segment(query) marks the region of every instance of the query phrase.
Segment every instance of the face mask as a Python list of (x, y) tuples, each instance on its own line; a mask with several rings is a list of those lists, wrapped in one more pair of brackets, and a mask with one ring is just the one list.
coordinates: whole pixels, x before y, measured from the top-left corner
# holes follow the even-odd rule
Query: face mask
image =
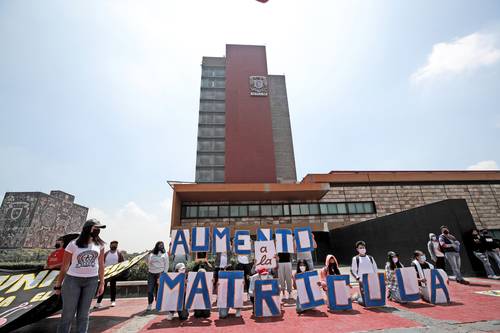
[(55, 246), (56, 249), (58, 249), (62, 246), (61, 245), (60, 243), (56, 243)]
[(100, 231), (100, 229), (94, 229), (90, 234), (91, 236), (95, 238), (99, 235)]
[(114, 251), (118, 248), (115, 246), (114, 246), (109, 248), (113, 251)]
[(185, 273), (185, 268), (181, 268), (181, 270), (180, 268), (178, 272), (181, 273)]
[(299, 270), (302, 272), (305, 272), (306, 270), (306, 266), (299, 266)]
[(393, 263), (396, 263), (400, 260), (396, 257), (393, 257), (392, 259)]
[(358, 253), (361, 255), (365, 255), (366, 253), (366, 249), (364, 248), (360, 248), (362, 249), (358, 249)]
[(425, 255), (421, 255), (418, 260), (418, 261), (423, 263), (424, 262), (426, 261), (426, 256)]
[(448, 230), (444, 230), (443, 232), (445, 235), (449, 234), (449, 231)]
[(430, 239), (433, 241), (436, 241), (437, 240), (436, 236), (434, 236)]
[(266, 275), (261, 275), (262, 280), (263, 279), (268, 279), (272, 277), (268, 274), (264, 274)]

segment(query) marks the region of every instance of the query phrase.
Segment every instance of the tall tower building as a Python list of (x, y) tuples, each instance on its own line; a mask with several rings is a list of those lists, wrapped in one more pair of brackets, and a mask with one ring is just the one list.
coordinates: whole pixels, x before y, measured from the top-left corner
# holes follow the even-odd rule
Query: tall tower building
[(226, 57), (203, 57), (202, 65), (196, 170), (196, 183), (263, 183), (296, 182), (295, 163), (285, 80), (285, 76), (269, 75), (267, 71), (266, 51), (264, 46), (234, 45), (226, 45)]

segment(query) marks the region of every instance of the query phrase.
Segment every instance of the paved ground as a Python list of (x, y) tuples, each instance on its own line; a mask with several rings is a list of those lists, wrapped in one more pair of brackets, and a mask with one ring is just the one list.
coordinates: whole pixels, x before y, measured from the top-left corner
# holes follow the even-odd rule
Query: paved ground
[[(217, 312), (213, 311), (209, 319), (202, 320), (191, 318), (181, 323), (176, 317), (173, 321), (167, 321), (164, 313), (145, 312), (146, 298), (120, 299), (116, 308), (106, 307), (91, 313), (90, 332), (118, 332), (122, 333), (141, 332), (181, 332), (189, 328), (189, 332), (270, 332), (274, 333), (285, 332), (355, 332), (366, 331), (403, 332), (500, 332), (500, 297), (478, 294), (477, 291), (500, 290), (500, 281), (481, 279), (470, 279), (472, 285), (464, 286), (451, 281), (449, 286), (452, 305), (436, 306), (423, 302), (417, 302), (406, 305), (400, 305), (389, 301), (383, 308), (366, 309), (354, 303), (352, 311), (333, 313), (328, 311), (326, 306), (297, 315), (294, 301), (283, 303), (283, 317), (268, 319), (257, 319), (252, 316), (250, 302), (246, 305), (241, 318), (232, 317), (219, 321)], [(59, 314), (16, 331), (17, 333), (36, 332), (55, 332), (59, 318)]]

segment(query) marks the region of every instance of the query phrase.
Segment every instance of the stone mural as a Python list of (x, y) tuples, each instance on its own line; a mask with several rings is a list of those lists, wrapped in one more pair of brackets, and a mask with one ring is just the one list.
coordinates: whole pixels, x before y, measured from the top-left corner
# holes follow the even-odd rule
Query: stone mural
[(50, 195), (39, 192), (9, 192), (5, 194), (4, 200), (0, 209), (0, 248), (17, 248), (21, 247), (36, 248), (48, 248), (52, 247), (58, 237), (65, 234), (75, 232), (79, 232), (85, 221), (88, 213), (88, 208), (78, 205), (73, 202), (74, 196), (65, 193), (60, 191), (53, 191)]

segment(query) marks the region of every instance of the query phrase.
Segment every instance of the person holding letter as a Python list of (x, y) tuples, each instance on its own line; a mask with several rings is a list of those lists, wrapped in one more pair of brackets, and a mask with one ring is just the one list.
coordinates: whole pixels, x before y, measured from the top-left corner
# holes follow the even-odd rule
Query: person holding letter
[[(183, 310), (179, 311), (177, 311), (179, 319), (179, 320), (183, 321), (188, 319), (189, 316), (189, 312), (184, 308)], [(174, 272), (177, 273), (186, 273), (186, 268), (184, 264), (182, 263), (178, 263), (175, 265)], [(169, 321), (173, 319), (174, 312), (168, 311), (166, 315), (166, 319)], [(187, 274), (186, 277), (185, 284), (187, 284)], [(184, 300), (184, 307), (185, 305), (185, 298)]]
[(426, 281), (424, 273), (424, 269), (434, 269), (434, 266), (426, 261), (426, 257), (421, 250), (414, 250), (414, 259), (411, 264), (415, 269), (417, 271), (417, 275), (420, 288), (420, 292), (423, 299), (430, 302), (430, 296), (427, 291), (426, 285)]
[(407, 303), (402, 301), (398, 284), (395, 270), (398, 268), (402, 268), (404, 267), (401, 263), (399, 259), (399, 255), (392, 251), (388, 252), (387, 260), (385, 268), (386, 276), (388, 291), (388, 299), (400, 303)]
[(353, 300), (364, 306), (362, 294), (363, 292), (362, 284), (363, 274), (368, 273), (377, 273), (378, 269), (375, 261), (373, 257), (366, 254), (366, 243), (363, 241), (357, 241), (355, 247), (358, 254), (352, 258), (351, 273), (354, 278), (358, 281), (361, 293), (353, 295)]
[(147, 260), (148, 268), (148, 276), (147, 280), (148, 290), (148, 302), (147, 311), (152, 311), (152, 304), (156, 297), (158, 288), (159, 279), (162, 272), (168, 272), (169, 262), (169, 258), (165, 251), (164, 243), (162, 241), (158, 241), (155, 245), (154, 249), (150, 253)]
[(261, 266), (258, 266), (254, 269), (256, 270), (256, 274), (252, 275), (250, 278), (250, 280), (248, 292), (249, 297), (252, 304), (252, 313), (254, 313), (254, 305), (255, 297), (254, 299), (255, 281), (258, 280), (264, 280), (271, 279), (272, 277), (267, 269)]
[(327, 289), (327, 277), (330, 275), (341, 275), (340, 271), (338, 267), (338, 262), (335, 256), (331, 254), (328, 254), (325, 261), (325, 265), (320, 271), (320, 279), (322, 288), (326, 291)]

